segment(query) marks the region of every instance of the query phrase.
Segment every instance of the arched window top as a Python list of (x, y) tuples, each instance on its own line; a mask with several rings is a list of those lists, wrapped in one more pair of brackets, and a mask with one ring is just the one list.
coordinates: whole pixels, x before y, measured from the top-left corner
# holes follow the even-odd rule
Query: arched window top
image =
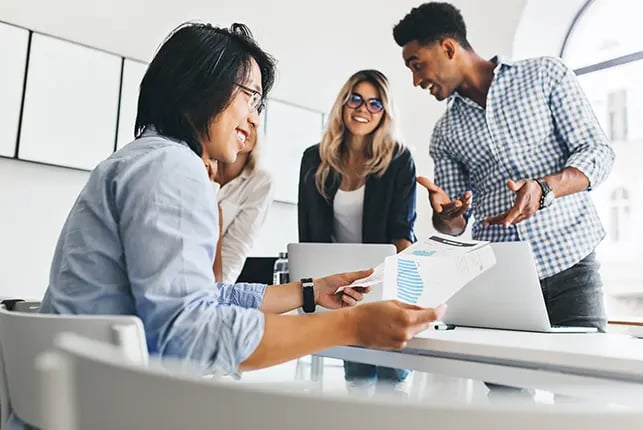
[(566, 63), (573, 69), (577, 69), (643, 51), (643, 0), (589, 0), (580, 11), (568, 33), (561, 54)]

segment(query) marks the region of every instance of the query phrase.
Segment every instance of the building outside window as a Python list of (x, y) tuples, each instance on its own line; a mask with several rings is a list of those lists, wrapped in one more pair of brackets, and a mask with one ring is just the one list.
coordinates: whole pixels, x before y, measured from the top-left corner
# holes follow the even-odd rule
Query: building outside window
[(567, 34), (561, 52), (561, 58), (577, 73), (580, 83), (589, 99), (602, 126), (611, 141), (616, 153), (616, 160), (613, 172), (606, 182), (592, 191), (594, 199), (608, 235), (597, 250), (601, 265), (601, 271), (605, 285), (607, 311), (610, 318), (634, 317), (643, 318), (643, 231), (641, 225), (643, 218), (643, 206), (639, 203), (643, 198), (643, 90), (643, 26), (640, 21), (643, 11), (643, 0), (590, 0), (582, 6)]
[(625, 244), (631, 236), (630, 236), (629, 232), (631, 225), (631, 221), (630, 217), (631, 211), (629, 192), (625, 187), (617, 187), (612, 193), (610, 197), (610, 222), (609, 226), (608, 239), (617, 244)]

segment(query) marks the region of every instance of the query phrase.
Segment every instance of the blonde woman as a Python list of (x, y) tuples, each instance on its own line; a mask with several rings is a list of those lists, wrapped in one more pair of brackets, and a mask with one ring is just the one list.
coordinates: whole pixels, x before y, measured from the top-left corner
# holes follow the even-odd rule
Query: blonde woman
[(250, 134), (238, 154), (235, 162), (231, 163), (218, 162), (213, 177), (220, 214), (220, 238), (216, 255), (214, 267), (215, 277), (217, 281), (231, 284), (235, 283), (242, 269), (246, 259), (265, 221), (268, 210), (272, 202), (272, 192), (273, 188), (271, 176), (268, 172), (257, 165), (258, 144), (260, 140), (256, 126), (250, 128)]
[[(301, 164), (299, 188), (298, 221), (300, 242), (385, 243), (393, 243), (400, 252), (416, 240), (413, 230), (416, 214), (416, 174), (414, 161), (409, 151), (397, 140), (395, 130), (395, 117), (387, 78), (378, 70), (362, 70), (352, 75), (342, 88), (331, 110), (328, 126), (320, 144), (308, 148), (304, 153)], [(350, 382), (364, 382), (369, 385), (380, 379), (397, 382), (403, 381), (409, 375), (407, 370), (386, 368), (356, 363), (345, 362), (345, 379)]]

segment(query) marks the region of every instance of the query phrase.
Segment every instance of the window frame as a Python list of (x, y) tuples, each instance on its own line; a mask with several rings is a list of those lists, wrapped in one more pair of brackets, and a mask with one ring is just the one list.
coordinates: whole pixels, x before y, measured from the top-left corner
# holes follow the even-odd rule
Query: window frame
[[(573, 70), (576, 75), (579, 76), (604, 70), (639, 61), (643, 61), (643, 50), (631, 52), (627, 54), (584, 66)], [(579, 9), (571, 22), (563, 40), (560, 51), (559, 57), (564, 60), (568, 45), (577, 24), (583, 16), (591, 7), (595, 0), (587, 0)], [(639, 327), (643, 326), (643, 317), (638, 317), (624, 318), (617, 315), (607, 321), (612, 328), (627, 326), (631, 326)]]

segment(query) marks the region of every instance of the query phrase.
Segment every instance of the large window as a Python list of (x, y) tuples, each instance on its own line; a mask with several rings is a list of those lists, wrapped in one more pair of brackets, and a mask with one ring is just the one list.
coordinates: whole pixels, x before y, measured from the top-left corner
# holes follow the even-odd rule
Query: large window
[(562, 49), (561, 55), (567, 64), (574, 68), (602, 126), (613, 145), (616, 155), (614, 170), (608, 180), (592, 193), (608, 235), (598, 248), (606, 295), (609, 317), (637, 316), (643, 318), (643, 221), (643, 175), (641, 171), (643, 164), (643, 26), (640, 21), (643, 11), (643, 0), (590, 0), (583, 7), (574, 21)]

